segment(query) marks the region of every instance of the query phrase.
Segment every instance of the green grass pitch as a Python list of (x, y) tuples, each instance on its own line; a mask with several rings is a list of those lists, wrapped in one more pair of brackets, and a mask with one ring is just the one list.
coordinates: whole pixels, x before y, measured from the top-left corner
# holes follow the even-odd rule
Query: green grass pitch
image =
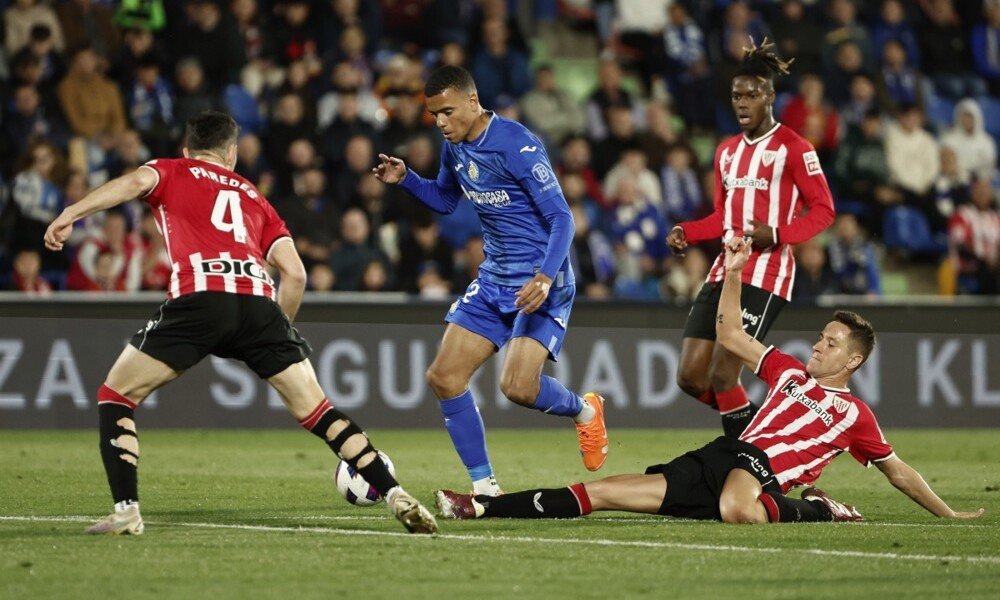
[[(443, 521), (437, 538), (407, 536), (382, 506), (353, 508), (338, 496), (330, 477), (336, 461), (318, 441), (300, 431), (142, 431), (140, 419), (140, 490), (147, 529), (141, 538), (82, 536), (83, 526), (108, 512), (110, 502), (98, 453), (96, 431), (3, 432), (0, 441), (0, 598), (354, 598), (489, 597), (600, 598), (665, 597), (826, 598), (1000, 598), (1000, 431), (887, 431), (900, 457), (916, 467), (953, 507), (970, 510), (984, 505), (987, 514), (974, 522), (935, 519), (890, 486), (876, 469), (865, 470), (847, 455), (836, 459), (820, 482), (835, 497), (859, 505), (866, 523), (738, 526), (607, 512), (571, 521)], [(506, 490), (561, 485), (591, 478), (578, 459), (574, 432), (567, 430), (489, 430), (490, 450), (502, 485)], [(393, 458), (404, 486), (426, 502), (435, 487), (467, 488), (469, 483), (444, 430), (400, 431), (371, 431), (374, 443)], [(714, 431), (612, 430), (612, 452), (600, 475), (640, 471), (645, 465), (665, 461), (712, 438)]]

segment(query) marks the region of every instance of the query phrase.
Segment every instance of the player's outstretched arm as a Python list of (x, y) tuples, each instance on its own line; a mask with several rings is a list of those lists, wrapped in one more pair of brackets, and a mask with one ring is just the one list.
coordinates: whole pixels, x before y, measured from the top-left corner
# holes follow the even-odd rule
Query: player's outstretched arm
[(407, 168), (403, 160), (399, 158), (380, 153), (378, 156), (380, 160), (380, 164), (373, 168), (372, 172), (377, 179), (387, 184), (399, 184), (407, 177)]
[(380, 164), (373, 168), (372, 172), (381, 182), (398, 184), (418, 200), (430, 209), (440, 214), (450, 214), (455, 210), (462, 197), (461, 191), (454, 183), (453, 177), (443, 161), (436, 180), (426, 179), (408, 169), (401, 159), (383, 154), (379, 154)]
[(44, 236), (45, 245), (50, 250), (57, 251), (62, 249), (64, 241), (68, 238), (72, 230), (72, 226), (77, 220), (118, 205), (129, 200), (145, 195), (157, 185), (160, 176), (150, 167), (141, 167), (132, 172), (108, 182), (90, 193), (78, 202), (67, 207), (61, 213), (49, 226)]
[(307, 280), (306, 270), (290, 237), (278, 241), (270, 251), (269, 262), (278, 269), (280, 277), (280, 283), (277, 296), (277, 303), (290, 321), (294, 321), (300, 307)]
[(918, 504), (936, 516), (950, 518), (977, 518), (983, 514), (984, 507), (972, 512), (959, 512), (952, 509), (933, 491), (918, 472), (896, 456), (892, 456), (886, 460), (875, 463), (892, 485), (908, 496)]
[(749, 257), (751, 250), (750, 244), (741, 238), (734, 238), (725, 244), (725, 265), (726, 273), (717, 313), (717, 323), (716, 328), (717, 340), (724, 348), (738, 357), (751, 369), (756, 369), (767, 347), (744, 332), (741, 305), (742, 271)]

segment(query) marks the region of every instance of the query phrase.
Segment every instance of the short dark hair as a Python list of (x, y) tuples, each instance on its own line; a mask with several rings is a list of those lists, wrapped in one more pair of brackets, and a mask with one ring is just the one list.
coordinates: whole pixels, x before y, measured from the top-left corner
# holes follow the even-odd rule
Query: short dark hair
[(186, 145), (189, 151), (208, 150), (225, 150), (228, 146), (236, 143), (239, 129), (237, 123), (229, 114), (217, 111), (208, 110), (200, 113), (187, 121), (185, 135)]
[(859, 367), (867, 360), (873, 349), (876, 341), (876, 336), (873, 328), (870, 322), (855, 312), (843, 310), (837, 310), (833, 316), (834, 320), (848, 327), (850, 331), (850, 339), (855, 348), (863, 357)]
[(743, 47), (744, 55), (742, 60), (733, 77), (748, 76), (763, 79), (773, 83), (775, 79), (789, 73), (790, 66), (794, 62), (794, 58), (787, 61), (781, 60), (773, 50), (775, 44), (765, 37), (761, 44), (757, 46), (751, 37), (749, 47)]
[(425, 97), (429, 98), (440, 94), (449, 88), (453, 88), (459, 91), (474, 92), (476, 88), (474, 80), (470, 72), (461, 67), (457, 66), (446, 65), (435, 69), (429, 76), (425, 85)]

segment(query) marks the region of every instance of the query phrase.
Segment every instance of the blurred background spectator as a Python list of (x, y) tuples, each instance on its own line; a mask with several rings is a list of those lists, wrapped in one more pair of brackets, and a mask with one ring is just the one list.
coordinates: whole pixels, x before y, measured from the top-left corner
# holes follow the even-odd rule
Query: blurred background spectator
[(442, 140), (424, 106), (423, 83), (430, 70), (444, 63), (472, 69), (483, 106), (524, 122), (544, 140), (578, 227), (571, 254), (582, 296), (689, 301), (718, 247), (691, 248), (684, 258), (669, 255), (662, 239), (672, 224), (705, 216), (715, 204), (714, 151), (720, 141), (740, 131), (730, 108), (730, 81), (750, 37), (774, 39), (783, 57), (796, 59), (790, 76), (778, 82), (774, 115), (815, 144), (833, 188), (838, 220), (829, 233), (798, 248), (799, 272), (794, 301), (810, 303), (830, 294), (995, 293), (995, 208), (1000, 102), (1000, 0), (878, 0), (577, 0), (539, 5), (528, 0), (121, 0), (9, 0), (1, 3), (5, 33), (0, 68), (0, 285), (43, 294), (44, 289), (161, 289), (170, 282), (162, 240), (138, 199), (111, 218), (96, 214), (77, 225), (63, 254), (44, 251), (40, 237), (50, 219), (95, 187), (158, 156), (178, 156), (186, 119), (208, 108), (229, 110), (241, 126), (237, 171), (255, 183), (286, 219), (307, 265), (310, 290), (399, 290), (429, 298), (448, 298), (473, 280), (482, 257), (481, 229), (473, 207), (463, 200), (452, 215), (430, 215), (397, 187), (381, 185), (368, 174), (380, 151), (399, 155), (421, 176), (436, 177)]

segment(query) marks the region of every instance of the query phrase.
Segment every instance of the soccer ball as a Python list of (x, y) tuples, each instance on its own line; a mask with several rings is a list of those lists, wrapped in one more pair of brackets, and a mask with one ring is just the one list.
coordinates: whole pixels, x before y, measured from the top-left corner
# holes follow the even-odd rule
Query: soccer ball
[[(351, 467), (346, 461), (341, 460), (336, 467), (334, 478), (338, 492), (350, 503), (359, 506), (372, 506), (380, 501), (381, 497), (377, 490), (368, 483), (355, 468)], [(395, 475), (395, 469), (393, 463), (384, 452), (378, 450), (378, 454), (386, 466), (390, 474)]]

